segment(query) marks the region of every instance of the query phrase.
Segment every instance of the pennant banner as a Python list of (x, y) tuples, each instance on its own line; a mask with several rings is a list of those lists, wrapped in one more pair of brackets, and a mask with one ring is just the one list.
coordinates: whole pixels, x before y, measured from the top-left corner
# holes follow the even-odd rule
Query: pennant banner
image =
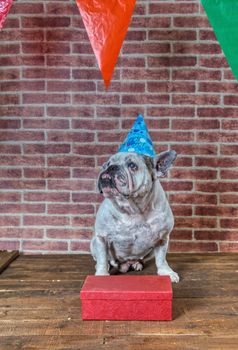
[(218, 40), (236, 78), (238, 80), (238, 0), (201, 0), (204, 8)]
[(119, 53), (128, 28), (135, 5), (136, 0), (76, 0), (80, 12), (92, 46), (94, 52), (103, 77), (106, 87), (109, 87), (110, 82)]
[(0, 29), (2, 29), (3, 25), (4, 22), (7, 16), (13, 1), (14, 0), (0, 0)]

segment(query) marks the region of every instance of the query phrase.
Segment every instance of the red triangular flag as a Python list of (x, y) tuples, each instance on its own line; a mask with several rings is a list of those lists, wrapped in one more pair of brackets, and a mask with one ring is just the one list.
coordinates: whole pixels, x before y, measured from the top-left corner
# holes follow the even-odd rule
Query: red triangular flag
[(106, 87), (108, 87), (113, 74), (114, 69), (120, 50), (128, 28), (135, 5), (136, 0), (76, 0), (80, 12), (92, 46), (94, 52), (102, 74)]
[(0, 29), (2, 29), (3, 25), (3, 23), (5, 20), (12, 4), (13, 0), (0, 0)]

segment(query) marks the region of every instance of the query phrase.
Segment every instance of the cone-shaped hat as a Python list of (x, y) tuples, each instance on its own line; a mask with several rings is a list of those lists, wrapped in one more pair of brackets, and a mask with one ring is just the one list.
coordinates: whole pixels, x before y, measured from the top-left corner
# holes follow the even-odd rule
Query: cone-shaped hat
[(154, 157), (156, 154), (154, 150), (153, 144), (143, 117), (140, 113), (139, 115), (131, 129), (126, 138), (120, 147), (118, 151), (119, 152), (134, 152), (139, 154), (146, 155), (152, 157)]

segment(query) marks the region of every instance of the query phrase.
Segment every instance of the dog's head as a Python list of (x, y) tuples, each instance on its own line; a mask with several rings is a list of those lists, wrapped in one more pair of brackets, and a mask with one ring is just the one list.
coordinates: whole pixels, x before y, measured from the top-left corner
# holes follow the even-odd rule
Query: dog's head
[(150, 190), (155, 180), (160, 177), (164, 177), (176, 158), (176, 152), (172, 150), (161, 153), (153, 158), (135, 153), (127, 153), (120, 152), (110, 157), (108, 161), (103, 166), (98, 178), (98, 187), (100, 192), (106, 197), (114, 197), (118, 196), (129, 197), (135, 197), (139, 195), (142, 195)]

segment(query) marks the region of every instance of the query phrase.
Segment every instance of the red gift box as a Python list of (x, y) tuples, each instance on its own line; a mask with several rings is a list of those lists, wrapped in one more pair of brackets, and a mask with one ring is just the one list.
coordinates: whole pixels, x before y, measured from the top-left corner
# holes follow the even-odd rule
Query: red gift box
[(113, 276), (87, 276), (80, 294), (82, 305), (82, 319), (85, 320), (172, 320), (172, 289), (170, 276), (121, 275), (115, 275)]

